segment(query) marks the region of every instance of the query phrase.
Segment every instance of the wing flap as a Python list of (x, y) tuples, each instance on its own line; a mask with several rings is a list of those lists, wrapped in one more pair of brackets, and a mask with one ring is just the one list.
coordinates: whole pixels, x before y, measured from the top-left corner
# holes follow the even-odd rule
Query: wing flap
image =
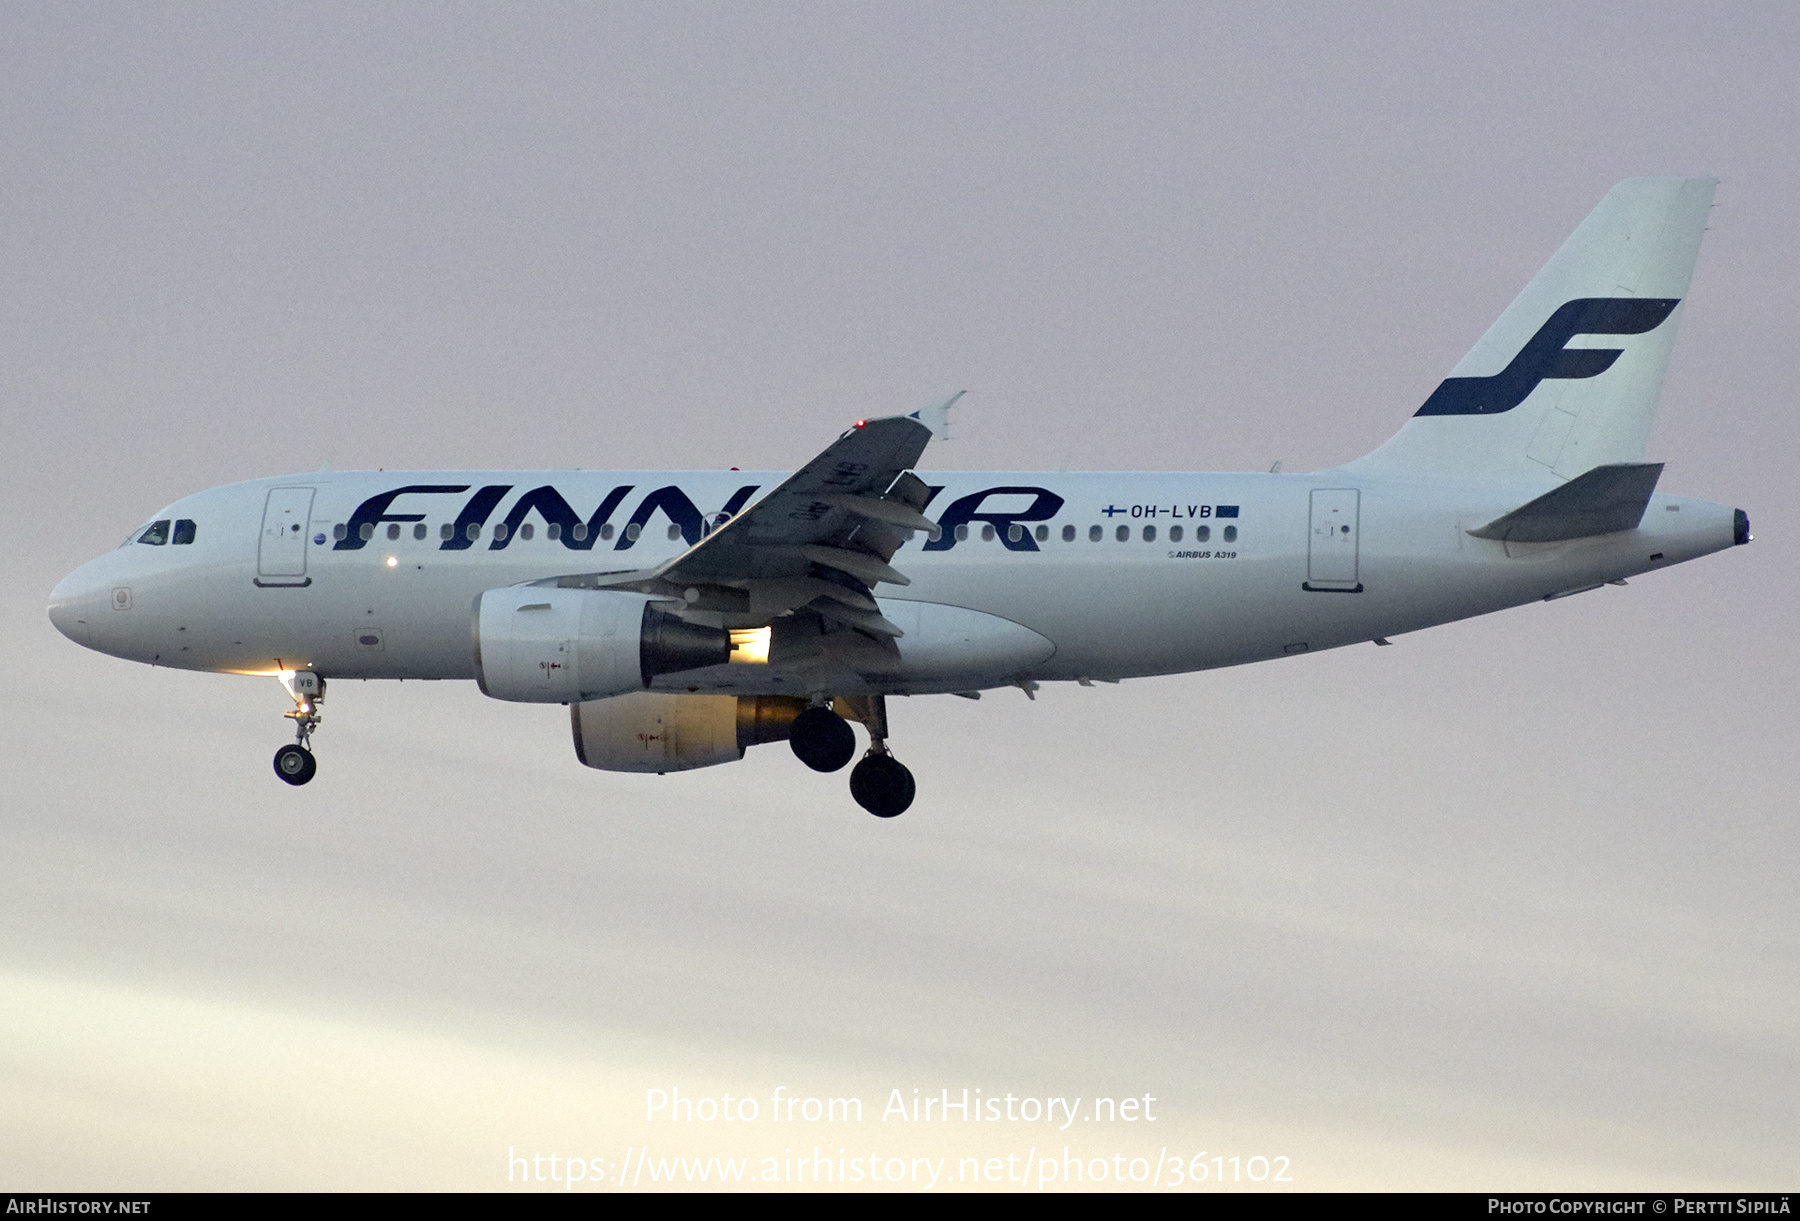
[(821, 617), (870, 633), (895, 638), (905, 635), (903, 630), (877, 612), (863, 611), (832, 601), (820, 601), (810, 608)]
[(898, 527), (903, 530), (915, 530), (929, 533), (935, 529), (935, 524), (913, 507), (899, 500), (861, 495), (857, 496), (832, 496), (827, 499), (835, 506), (856, 515)]
[(883, 582), (902, 586), (909, 585), (911, 580), (876, 556), (850, 548), (804, 545), (797, 549), (802, 556), (812, 562), (844, 572), (871, 586)]

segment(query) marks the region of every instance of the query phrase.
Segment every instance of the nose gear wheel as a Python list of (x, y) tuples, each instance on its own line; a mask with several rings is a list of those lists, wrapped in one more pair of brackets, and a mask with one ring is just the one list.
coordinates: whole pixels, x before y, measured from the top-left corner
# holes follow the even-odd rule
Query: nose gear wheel
[(316, 759), (308, 749), (295, 743), (281, 747), (275, 754), (273, 764), (277, 776), (288, 784), (297, 786), (306, 784), (313, 778), (317, 769)]
[(325, 679), (312, 671), (283, 672), (282, 683), (297, 706), (283, 715), (295, 722), (295, 742), (279, 749), (273, 758), (273, 767), (278, 777), (288, 784), (297, 786), (307, 784), (316, 774), (317, 762), (309, 748), (311, 736), (323, 717), (320, 709), (325, 693)]

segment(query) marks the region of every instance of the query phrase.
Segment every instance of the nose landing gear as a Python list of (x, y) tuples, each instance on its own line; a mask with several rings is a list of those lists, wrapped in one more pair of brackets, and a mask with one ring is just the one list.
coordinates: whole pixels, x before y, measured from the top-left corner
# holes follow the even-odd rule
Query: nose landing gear
[(313, 670), (282, 673), (282, 682), (297, 706), (283, 715), (295, 721), (296, 742), (278, 749), (273, 760), (273, 767), (278, 777), (288, 784), (297, 786), (307, 784), (316, 774), (317, 762), (309, 748), (311, 735), (323, 716), (319, 709), (325, 694), (325, 680)]

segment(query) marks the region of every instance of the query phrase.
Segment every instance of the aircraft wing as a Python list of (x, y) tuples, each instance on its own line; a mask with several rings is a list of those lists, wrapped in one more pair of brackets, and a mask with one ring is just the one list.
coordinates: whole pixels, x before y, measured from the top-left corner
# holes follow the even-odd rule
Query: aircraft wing
[(910, 532), (936, 529), (921, 513), (930, 495), (927, 486), (910, 472), (933, 434), (926, 424), (907, 416), (861, 421), (793, 475), (682, 554), (655, 569), (558, 578), (562, 587), (629, 589), (681, 599), (684, 618), (731, 627), (762, 626), (777, 616), (806, 606), (826, 618), (895, 638), (901, 631), (879, 615), (871, 590), (877, 584), (909, 585), (908, 578), (888, 563)]

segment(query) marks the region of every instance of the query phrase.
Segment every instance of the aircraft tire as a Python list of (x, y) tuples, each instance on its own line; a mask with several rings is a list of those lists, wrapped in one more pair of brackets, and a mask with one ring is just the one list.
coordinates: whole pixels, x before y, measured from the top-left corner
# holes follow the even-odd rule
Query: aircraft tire
[(854, 732), (844, 718), (826, 707), (813, 707), (803, 710), (793, 721), (789, 735), (790, 745), (795, 755), (811, 769), (821, 772), (835, 772), (848, 764), (855, 752), (856, 742)]
[(291, 744), (279, 749), (274, 756), (273, 765), (277, 776), (288, 784), (297, 786), (306, 784), (315, 776), (317, 768), (316, 759), (310, 751), (300, 746)]
[(850, 780), (851, 793), (859, 805), (876, 817), (891, 818), (904, 812), (913, 802), (916, 790), (915, 782), (910, 770), (889, 755), (871, 755), (866, 757), (853, 769)]

